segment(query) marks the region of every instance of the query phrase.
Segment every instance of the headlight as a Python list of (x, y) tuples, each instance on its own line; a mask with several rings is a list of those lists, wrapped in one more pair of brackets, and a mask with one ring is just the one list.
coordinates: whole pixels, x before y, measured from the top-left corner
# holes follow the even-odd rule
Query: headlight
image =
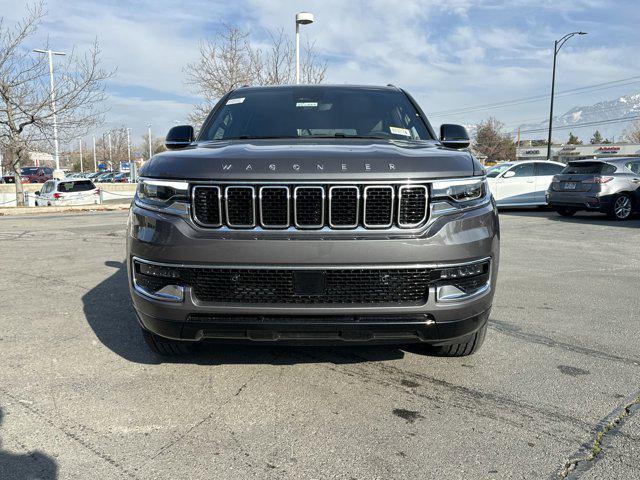
[(489, 199), (487, 183), (485, 178), (479, 178), (477, 179), (447, 180), (433, 182), (432, 190), (432, 196), (434, 200), (437, 199), (447, 200), (451, 204), (459, 206), (468, 206), (487, 203)]
[(186, 182), (149, 179), (140, 179), (137, 187), (136, 200), (141, 206), (171, 213), (183, 213), (188, 212), (189, 204), (189, 184)]

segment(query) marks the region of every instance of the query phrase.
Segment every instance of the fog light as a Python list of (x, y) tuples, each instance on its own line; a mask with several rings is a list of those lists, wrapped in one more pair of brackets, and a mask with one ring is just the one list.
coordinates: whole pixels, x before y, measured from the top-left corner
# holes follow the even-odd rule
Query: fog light
[(441, 270), (440, 275), (440, 279), (453, 279), (469, 277), (482, 274), (488, 272), (488, 262), (474, 264), (457, 266), (445, 268)]
[(489, 261), (484, 261), (478, 263), (448, 267), (440, 270), (436, 285), (436, 300), (440, 302), (447, 302), (464, 301), (473, 298), (482, 294), (490, 289)]
[(180, 279), (180, 273), (177, 269), (166, 267), (143, 263), (136, 263), (139, 269), (139, 273), (145, 275), (155, 277), (165, 278)]

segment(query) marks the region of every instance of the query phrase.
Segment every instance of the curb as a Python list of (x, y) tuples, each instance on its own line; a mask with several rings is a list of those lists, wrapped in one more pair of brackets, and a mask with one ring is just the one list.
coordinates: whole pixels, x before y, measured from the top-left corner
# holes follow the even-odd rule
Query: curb
[(53, 207), (16, 207), (0, 208), (0, 216), (36, 215), (40, 214), (59, 213), (95, 212), (102, 211), (109, 211), (128, 210), (131, 205), (131, 202), (124, 203), (112, 204), (75, 206)]

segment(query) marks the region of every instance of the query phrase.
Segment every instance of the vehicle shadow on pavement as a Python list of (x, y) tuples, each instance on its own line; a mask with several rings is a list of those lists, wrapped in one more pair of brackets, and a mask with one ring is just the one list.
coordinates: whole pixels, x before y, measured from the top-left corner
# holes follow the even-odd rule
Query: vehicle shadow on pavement
[[(0, 436), (0, 478), (10, 480), (27, 479), (54, 480), (58, 478), (58, 466), (55, 460), (51, 457), (40, 451), (28, 451), (23, 454), (12, 453), (2, 449), (2, 440)], [(3, 412), (0, 408), (0, 434), (3, 421)]]
[(145, 344), (130, 298), (125, 263), (111, 261), (104, 264), (115, 269), (115, 273), (89, 291), (82, 297), (84, 313), (88, 323), (100, 342), (116, 354), (129, 361), (144, 364), (175, 363), (191, 363), (205, 365), (232, 364), (271, 364), (278, 365), (325, 362), (343, 364), (398, 359), (404, 356), (403, 350), (397, 346), (382, 346), (308, 347), (304, 346), (296, 347), (265, 345), (242, 345), (205, 343), (195, 350), (194, 354), (171, 358), (161, 358), (152, 353)]
[(636, 215), (630, 219), (625, 221), (619, 221), (608, 218), (605, 214), (590, 212), (577, 212), (573, 217), (563, 217), (556, 212), (550, 209), (513, 208), (509, 209), (502, 209), (498, 212), (500, 216), (516, 216), (529, 217), (546, 218), (552, 221), (579, 224), (590, 224), (614, 227), (633, 228), (640, 228), (640, 216)]

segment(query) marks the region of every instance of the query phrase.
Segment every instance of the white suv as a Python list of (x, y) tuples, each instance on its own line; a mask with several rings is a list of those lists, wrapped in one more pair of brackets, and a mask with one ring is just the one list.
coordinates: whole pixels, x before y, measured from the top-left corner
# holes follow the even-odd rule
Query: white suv
[(92, 181), (87, 179), (64, 179), (62, 180), (50, 180), (45, 182), (41, 190), (35, 192), (35, 206), (52, 206), (77, 205), (100, 204), (100, 189), (96, 187)]

